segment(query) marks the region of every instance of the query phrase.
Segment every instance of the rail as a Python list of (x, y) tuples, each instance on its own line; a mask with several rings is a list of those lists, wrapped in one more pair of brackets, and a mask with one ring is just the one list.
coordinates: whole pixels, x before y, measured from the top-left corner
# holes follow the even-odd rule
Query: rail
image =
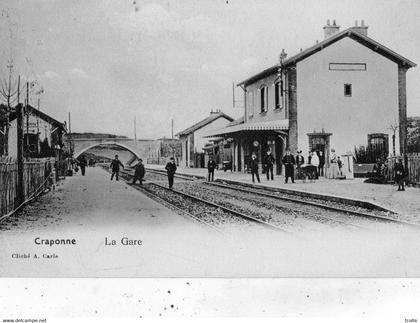
[(355, 210), (352, 210), (344, 206), (340, 206), (340, 207), (303, 199), (293, 198), (293, 197), (271, 194), (267, 192), (263, 192), (263, 189), (252, 190), (236, 185), (229, 184), (229, 185), (219, 183), (211, 182), (206, 182), (207, 185), (209, 185), (250, 193), (275, 199), (287, 201), (301, 204), (308, 205), (332, 211), (339, 213), (351, 214), (357, 216), (365, 218), (387, 222), (392, 222), (400, 224), (406, 225), (420, 229), (420, 225), (391, 218), (371, 213), (363, 212)]
[(269, 228), (273, 230), (280, 231), (284, 233), (290, 233), (282, 228), (281, 228), (270, 223), (245, 214), (232, 209), (210, 201), (188, 194), (184, 192), (168, 188), (159, 184), (155, 183), (149, 183), (149, 185), (156, 186), (160, 188), (174, 193), (195, 201), (199, 201), (200, 202), (224, 211), (238, 217), (245, 219), (249, 221), (254, 222)]
[[(209, 206), (218, 209), (223, 210), (223, 211), (232, 215), (263, 226), (272, 230), (279, 231), (283, 233), (291, 233), (282, 228), (265, 221), (259, 219), (224, 206), (201, 198), (173, 189), (168, 188), (159, 184), (150, 181), (147, 185), (157, 187), (173, 194), (176, 194), (185, 198), (208, 205)], [(130, 177), (134, 175), (131, 174), (133, 173), (123, 169), (122, 174)], [(155, 195), (153, 192), (144, 185), (141, 189)], [(136, 188), (140, 188), (137, 185)]]
[[(343, 214), (349, 214), (351, 215), (383, 222), (391, 222), (413, 227), (413, 228), (420, 229), (420, 225), (404, 221), (383, 215), (377, 214), (382, 213), (393, 214), (391, 211), (372, 205), (365, 205), (340, 203), (340, 201), (335, 199), (331, 201), (327, 199), (323, 200), (320, 202), (315, 201), (316, 197), (308, 196), (304, 194), (294, 196), (293, 191), (284, 192), (281, 190), (276, 190), (275, 188), (257, 187), (253, 185), (252, 190), (249, 188), (249, 184), (232, 182), (232, 181), (219, 180), (216, 182), (204, 182), (205, 184), (223, 188), (241, 191), (267, 197), (315, 207)], [(366, 209), (365, 211), (351, 209), (351, 207)], [(162, 170), (154, 170), (157, 172), (162, 174)], [(376, 214), (371, 211), (373, 210), (377, 212)], [(331, 205), (326, 204), (331, 202)]]

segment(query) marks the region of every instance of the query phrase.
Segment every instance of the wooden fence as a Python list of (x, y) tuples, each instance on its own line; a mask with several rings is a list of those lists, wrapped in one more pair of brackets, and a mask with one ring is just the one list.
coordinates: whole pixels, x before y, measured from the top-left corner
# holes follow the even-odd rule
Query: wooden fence
[[(420, 154), (416, 153), (412, 154), (409, 154), (407, 160), (407, 165), (406, 165), (408, 172), (408, 181), (413, 184), (420, 185)], [(388, 157), (388, 179), (390, 180), (394, 180), (394, 167), (397, 160), (398, 159), (402, 159), (404, 163), (404, 158), (399, 156)]]
[[(37, 159), (24, 162), (23, 182), (24, 188), (24, 200), (26, 201), (35, 195), (45, 190), (50, 184), (49, 178), (54, 166), (54, 159), (48, 158), (41, 159)], [(18, 207), (17, 202), (18, 168), (16, 161), (9, 158), (0, 158), (0, 217), (13, 211)]]

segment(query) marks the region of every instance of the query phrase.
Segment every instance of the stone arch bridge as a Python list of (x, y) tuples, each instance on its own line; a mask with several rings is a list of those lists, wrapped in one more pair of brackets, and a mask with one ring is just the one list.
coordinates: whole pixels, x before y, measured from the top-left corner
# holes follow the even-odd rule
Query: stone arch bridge
[(134, 155), (133, 158), (128, 161), (127, 164), (131, 164), (136, 158), (140, 158), (145, 159), (149, 157), (152, 157), (159, 153), (160, 143), (158, 140), (150, 140), (144, 139), (136, 140), (128, 138), (119, 138), (99, 137), (101, 138), (79, 137), (74, 138), (68, 137), (65, 140), (66, 147), (72, 148), (73, 153), (73, 157), (76, 158), (82, 154), (90, 149), (94, 148), (98, 146), (109, 145), (113, 145), (121, 147), (122, 149), (130, 152)]

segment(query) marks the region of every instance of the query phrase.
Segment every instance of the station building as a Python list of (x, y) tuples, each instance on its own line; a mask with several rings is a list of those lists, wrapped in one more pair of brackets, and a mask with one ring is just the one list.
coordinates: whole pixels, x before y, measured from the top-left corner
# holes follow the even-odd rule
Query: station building
[(211, 111), (209, 116), (186, 129), (175, 134), (177, 135), (181, 143), (181, 157), (179, 163), (180, 166), (188, 167), (203, 168), (206, 164), (205, 146), (209, 143), (209, 139), (204, 137), (207, 132), (224, 127), (234, 120), (234, 119), (219, 110)]
[(395, 143), (397, 153), (404, 153), (407, 117), (406, 108), (406, 72), (416, 64), (374, 40), (368, 36), (368, 27), (362, 22), (342, 31), (334, 20), (331, 24), (328, 20), (324, 28), (324, 40), (288, 58), (284, 50), (280, 55), (280, 62), (239, 83), (244, 92), (245, 107), (242, 122), (206, 133), (207, 138), (211, 137), (230, 139), (233, 143), (234, 169), (245, 172), (252, 153), (256, 153), (260, 162), (268, 148), (272, 151), (276, 160), (276, 173), (281, 174), (282, 170), (281, 159), (287, 147), (294, 153), (301, 149), (305, 158), (312, 149), (325, 151), (327, 168), (332, 147), (338, 155), (351, 155), (357, 145), (366, 145), (368, 139), (386, 147), (388, 152), (392, 152), (392, 126), (398, 126)]
[[(23, 128), (23, 146), (24, 156), (29, 158), (54, 157), (61, 160), (64, 147), (64, 136), (67, 131), (66, 124), (58, 121), (49, 115), (29, 105), (24, 107)], [(9, 156), (16, 158), (17, 156), (17, 113), (15, 112), (10, 115), (10, 126), (8, 142), (9, 149)]]

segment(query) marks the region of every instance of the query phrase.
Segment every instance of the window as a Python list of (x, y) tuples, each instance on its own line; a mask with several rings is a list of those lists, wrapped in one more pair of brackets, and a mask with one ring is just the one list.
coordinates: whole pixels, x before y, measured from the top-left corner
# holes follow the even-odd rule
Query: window
[(251, 117), (254, 115), (254, 96), (253, 91), (250, 91), (248, 94), (248, 116)]
[(268, 91), (268, 87), (264, 85), (260, 89), (260, 105), (261, 113), (263, 113), (267, 111), (267, 106), (268, 102), (267, 97)]
[(344, 96), (351, 97), (352, 95), (352, 84), (344, 84)]
[(276, 81), (274, 85), (275, 99), (274, 109), (278, 109), (282, 108), (282, 90), (281, 81)]

